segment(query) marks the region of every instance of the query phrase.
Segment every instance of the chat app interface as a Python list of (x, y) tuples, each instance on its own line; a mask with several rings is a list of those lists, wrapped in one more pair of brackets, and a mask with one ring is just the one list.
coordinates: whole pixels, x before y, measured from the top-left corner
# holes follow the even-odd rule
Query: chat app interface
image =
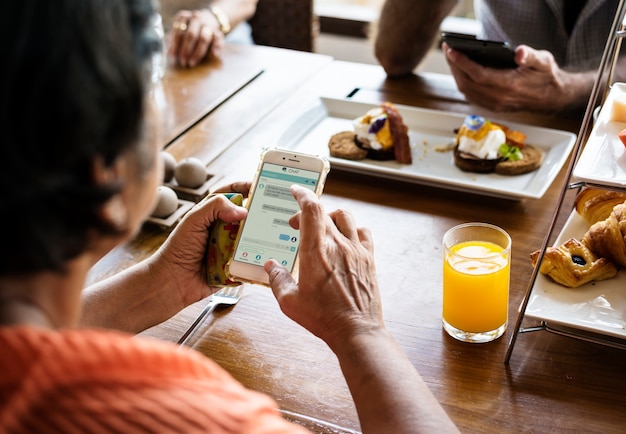
[(289, 189), (291, 185), (298, 184), (315, 191), (320, 178), (318, 172), (269, 163), (264, 163), (260, 175), (258, 184), (249, 209), (249, 215), (254, 217), (247, 218), (235, 256), (236, 261), (262, 266), (268, 259), (275, 259), (289, 270), (292, 270), (299, 242), (299, 231), (292, 228), (289, 224), (289, 219), (300, 209)]

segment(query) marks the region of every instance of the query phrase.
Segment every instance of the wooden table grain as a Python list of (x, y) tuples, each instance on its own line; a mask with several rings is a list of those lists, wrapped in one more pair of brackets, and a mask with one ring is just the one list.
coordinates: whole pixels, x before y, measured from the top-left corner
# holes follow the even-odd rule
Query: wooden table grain
[[(495, 342), (486, 344), (466, 344), (450, 338), (441, 328), (442, 236), (448, 228), (468, 220), (493, 223), (508, 231), (513, 240), (509, 324), (514, 324), (522, 297), (532, 272), (528, 255), (542, 245), (565, 178), (565, 168), (542, 198), (513, 201), (331, 170), (322, 201), (328, 209), (343, 208), (352, 211), (358, 224), (372, 229), (386, 324), (433, 392), (462, 432), (623, 432), (626, 426), (626, 352), (543, 332), (520, 334), (509, 366), (503, 364), (511, 329)], [(319, 96), (348, 97), (357, 101), (377, 102), (384, 101), (462, 113), (478, 113), (491, 117), (577, 132), (582, 116), (542, 116), (534, 114), (495, 114), (466, 104), (449, 76), (430, 74), (390, 80), (378, 66), (315, 60), (316, 69), (295, 82), (301, 57), (288, 67), (273, 70), (274, 78), (265, 83), (254, 80), (167, 147), (178, 156), (200, 155), (221, 183), (252, 178), (262, 148), (276, 143), (287, 128), (319, 101)], [(215, 311), (189, 344), (221, 365), (243, 384), (272, 396), (287, 416), (316, 432), (341, 432), (360, 431), (358, 419), (336, 359), (326, 345), (284, 316), (268, 288), (246, 284), (242, 300), (232, 308)], [(145, 227), (135, 240), (116, 249), (95, 266), (90, 278), (96, 281), (150, 254), (168, 234), (160, 229)], [(176, 342), (207, 302), (201, 301), (162, 324), (141, 335)], [(240, 128), (231, 113), (239, 113), (245, 118), (256, 111), (264, 114)], [(571, 209), (575, 191), (566, 194), (560, 224)], [(290, 77), (292, 86), (288, 91), (277, 84)], [(227, 147), (220, 139), (229, 138)]]
[[(253, 49), (248, 45), (229, 44), (224, 47), (219, 58), (213, 58), (193, 68), (181, 68), (168, 64), (163, 79), (153, 86), (152, 92), (158, 108), (160, 117), (160, 140), (166, 147), (205, 117), (226, 102), (229, 98), (255, 81), (261, 82), (275, 90), (275, 97), (265, 101), (264, 107), (249, 111), (245, 105), (233, 116), (242, 115), (251, 118), (261, 116), (281, 100), (281, 94), (290, 90), (331, 59), (326, 56), (312, 56), (300, 52), (275, 49), (258, 46)], [(238, 118), (240, 131), (249, 127)], [(291, 71), (292, 75), (285, 74), (280, 70), (284, 68)], [(277, 74), (281, 77), (279, 81), (271, 81)], [(227, 137), (226, 141), (229, 145), (233, 139)], [(225, 139), (216, 137), (216, 141)]]

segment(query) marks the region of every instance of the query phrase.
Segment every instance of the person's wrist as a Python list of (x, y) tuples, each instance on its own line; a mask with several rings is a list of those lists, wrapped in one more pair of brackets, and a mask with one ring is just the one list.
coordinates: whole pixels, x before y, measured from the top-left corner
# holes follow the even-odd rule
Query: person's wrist
[(380, 339), (386, 340), (391, 336), (383, 324), (363, 324), (348, 330), (336, 330), (323, 338), (333, 353), (340, 358), (347, 354), (351, 354), (355, 352), (359, 352), (362, 347)]
[(206, 9), (213, 15), (213, 17), (217, 20), (220, 30), (225, 36), (229, 34), (232, 29), (231, 26), (230, 21), (228, 17), (222, 10), (222, 9), (216, 6), (210, 6)]
[(561, 71), (561, 78), (560, 80), (562, 88), (561, 97), (557, 104), (556, 111), (563, 112), (580, 110), (588, 101), (593, 86), (594, 74)]

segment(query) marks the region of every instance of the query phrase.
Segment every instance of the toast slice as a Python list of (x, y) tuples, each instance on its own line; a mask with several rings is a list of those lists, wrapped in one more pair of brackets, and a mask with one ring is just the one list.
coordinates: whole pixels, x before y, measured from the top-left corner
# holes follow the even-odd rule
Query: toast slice
[(531, 172), (537, 169), (541, 166), (543, 158), (543, 152), (538, 147), (527, 144), (520, 149), (523, 156), (523, 159), (515, 161), (506, 160), (498, 163), (495, 167), (495, 172), (502, 175), (506, 175), (510, 176), (519, 175)]

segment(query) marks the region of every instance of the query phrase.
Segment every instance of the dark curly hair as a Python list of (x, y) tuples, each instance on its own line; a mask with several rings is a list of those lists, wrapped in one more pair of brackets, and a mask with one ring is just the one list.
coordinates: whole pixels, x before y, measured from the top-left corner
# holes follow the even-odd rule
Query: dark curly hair
[(153, 53), (161, 46), (149, 24), (155, 10), (151, 0), (3, 0), (0, 4), (0, 58), (4, 59), (0, 72), (0, 140), (2, 144), (0, 159), (0, 209), (2, 234), (0, 245), (0, 275), (20, 274), (44, 270), (62, 271), (65, 263), (85, 250), (89, 231), (96, 229), (106, 233), (114, 230), (98, 217), (98, 209), (122, 187), (118, 185), (101, 187), (94, 183), (92, 169), (94, 160), (99, 157), (109, 166), (124, 152), (138, 148), (144, 126), (144, 105), (150, 73), (149, 66)]

